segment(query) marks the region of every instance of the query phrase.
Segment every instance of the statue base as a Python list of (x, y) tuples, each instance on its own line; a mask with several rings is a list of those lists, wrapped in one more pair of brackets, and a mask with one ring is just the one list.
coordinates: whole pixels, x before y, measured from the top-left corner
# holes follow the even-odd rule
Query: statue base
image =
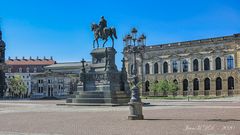
[(101, 48), (95, 49), (91, 52), (92, 58), (92, 63), (89, 71), (86, 71), (85, 75), (86, 79), (82, 81), (82, 83), (78, 85), (78, 91), (74, 94), (72, 98), (67, 99), (66, 102), (68, 104), (79, 104), (87, 105), (85, 104), (94, 105), (92, 104), (98, 105), (102, 105), (106, 104), (113, 105), (127, 105), (130, 99), (130, 93), (129, 89), (126, 89), (128, 84), (127, 81), (122, 79), (123, 73), (118, 71), (116, 66), (115, 63), (115, 58), (116, 50), (113, 48), (109, 47), (107, 48)]
[(142, 113), (142, 103), (140, 102), (129, 102), (128, 105), (129, 103), (130, 115), (128, 116), (128, 120), (143, 120), (144, 118), (143, 114)]

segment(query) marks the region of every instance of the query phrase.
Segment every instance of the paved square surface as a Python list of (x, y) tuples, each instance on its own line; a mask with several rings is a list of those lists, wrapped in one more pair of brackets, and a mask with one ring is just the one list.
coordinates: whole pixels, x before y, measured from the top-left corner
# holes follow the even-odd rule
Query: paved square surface
[(109, 107), (103, 106), (99, 107), (95, 106), (87, 107), (89, 106), (57, 106), (55, 104), (64, 103), (64, 100), (54, 101), (25, 101), (0, 101), (0, 135), (240, 135), (240, 101), (238, 100), (227, 101), (223, 100), (219, 101), (194, 101), (190, 102), (184, 101), (171, 101), (149, 100), (142, 100), (145, 102), (150, 102), (151, 104), (143, 108), (145, 120), (135, 121), (126, 120), (129, 114), (129, 110), (127, 106), (117, 107)]

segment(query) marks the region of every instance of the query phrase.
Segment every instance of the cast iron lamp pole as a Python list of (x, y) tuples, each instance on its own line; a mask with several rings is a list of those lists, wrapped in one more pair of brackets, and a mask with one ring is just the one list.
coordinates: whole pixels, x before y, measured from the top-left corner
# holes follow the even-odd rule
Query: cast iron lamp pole
[[(125, 37), (123, 41), (126, 42), (127, 47), (129, 47), (128, 52), (131, 54), (133, 54), (133, 67), (131, 70), (131, 75), (130, 79), (132, 79), (134, 87), (131, 89), (131, 98), (129, 104), (128, 102), (130, 109), (130, 114), (128, 117), (129, 120), (143, 120), (144, 118), (143, 114), (142, 113), (142, 104), (139, 92), (139, 89), (137, 85), (138, 83), (137, 68), (136, 55), (140, 53), (143, 53), (143, 47), (145, 44), (146, 35), (142, 35), (138, 38), (136, 37), (137, 31), (136, 27), (131, 30), (131, 35), (129, 34)], [(133, 46), (131, 46), (132, 40), (133, 42)], [(138, 46), (136, 46), (136, 45), (136, 40), (138, 44)]]

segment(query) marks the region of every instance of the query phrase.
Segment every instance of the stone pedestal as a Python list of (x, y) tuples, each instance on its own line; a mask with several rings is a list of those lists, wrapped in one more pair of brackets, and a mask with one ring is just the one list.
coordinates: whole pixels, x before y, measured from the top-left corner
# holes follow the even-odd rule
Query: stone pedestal
[(113, 48), (109, 47), (107, 48), (101, 48), (95, 49), (91, 52), (92, 58), (92, 63), (89, 71), (86, 71), (86, 73), (84, 73), (84, 79), (78, 86), (78, 91), (74, 94), (73, 98), (67, 99), (66, 103), (82, 104), (87, 105), (85, 104), (93, 105), (91, 104), (99, 105), (103, 104), (116, 105), (127, 105), (130, 99), (129, 89), (125, 89), (127, 84), (128, 86), (127, 80), (123, 80), (125, 72), (118, 71), (115, 62), (115, 58), (116, 50)]
[(143, 120), (144, 118), (142, 111), (142, 102), (131, 102), (127, 103), (129, 104), (130, 111), (130, 115), (128, 116), (128, 120)]

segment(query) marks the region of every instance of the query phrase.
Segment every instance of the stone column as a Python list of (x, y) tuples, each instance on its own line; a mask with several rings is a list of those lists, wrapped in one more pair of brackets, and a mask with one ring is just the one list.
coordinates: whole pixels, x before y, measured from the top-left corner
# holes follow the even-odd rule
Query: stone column
[(225, 57), (223, 56), (219, 58), (221, 58), (221, 66), (222, 70), (226, 69), (225, 66)]
[[(225, 55), (224, 59), (225, 58), (224, 60), (225, 60), (225, 70), (228, 70), (228, 62), (227, 62), (227, 58), (228, 58), (229, 54)], [(234, 58), (233, 58), (234, 59)], [(234, 63), (235, 64), (235, 63)], [(234, 65), (235, 66), (235, 65)]]
[(222, 90), (220, 91), (222, 91), (221, 95), (224, 96), (228, 96), (228, 79), (224, 78), (222, 78)]
[(153, 67), (154, 69), (153, 62), (152, 62), (150, 63), (149, 64), (149, 71), (150, 69), (149, 74), (154, 74)]
[(209, 78), (211, 79), (210, 82), (210, 90), (209, 95), (216, 96), (216, 78)]
[(161, 62), (158, 62), (158, 66), (159, 74), (162, 74), (162, 66)]
[(141, 67), (142, 65), (140, 61), (137, 65), (137, 67), (138, 75), (142, 75), (142, 68)]
[(161, 67), (161, 72), (163, 75), (164, 71), (163, 73), (164, 69), (163, 71), (164, 65), (163, 66), (164, 61), (163, 60), (161, 63), (160, 69)]
[(178, 65), (178, 73), (182, 72), (182, 61), (180, 60), (177, 61)]
[(236, 61), (236, 67), (239, 68), (240, 68), (240, 51), (239, 49), (235, 55)]
[(234, 95), (239, 95), (240, 93), (240, 84), (238, 75), (237, 74), (234, 78)]
[(193, 70), (192, 71), (193, 67), (193, 63), (192, 58), (188, 58), (190, 59), (186, 61), (188, 61), (188, 72), (192, 72)]
[(198, 68), (199, 66), (199, 71), (203, 71), (203, 65), (204, 67), (202, 60), (203, 59), (197, 59), (198, 61), (198, 65), (199, 63)]
[(193, 89), (193, 80), (188, 79), (188, 90), (190, 91), (189, 94), (189, 95), (193, 95), (194, 90)]
[(236, 59), (235, 55), (233, 55), (233, 59), (234, 63), (233, 64), (233, 68), (236, 68), (237, 64), (236, 66), (237, 61), (236, 63)]
[(179, 86), (178, 95), (183, 95), (183, 85), (182, 80), (179, 80), (178, 85)]
[(168, 60), (168, 73), (172, 73), (172, 61), (170, 60)]
[(210, 70), (215, 70), (215, 57), (211, 56), (209, 60), (210, 60)]
[(236, 52), (234, 54), (234, 68), (238, 67), (239, 64), (238, 63), (239, 59), (238, 61), (238, 56)]
[(203, 96), (204, 94), (204, 78), (199, 78), (199, 91), (198, 95)]

